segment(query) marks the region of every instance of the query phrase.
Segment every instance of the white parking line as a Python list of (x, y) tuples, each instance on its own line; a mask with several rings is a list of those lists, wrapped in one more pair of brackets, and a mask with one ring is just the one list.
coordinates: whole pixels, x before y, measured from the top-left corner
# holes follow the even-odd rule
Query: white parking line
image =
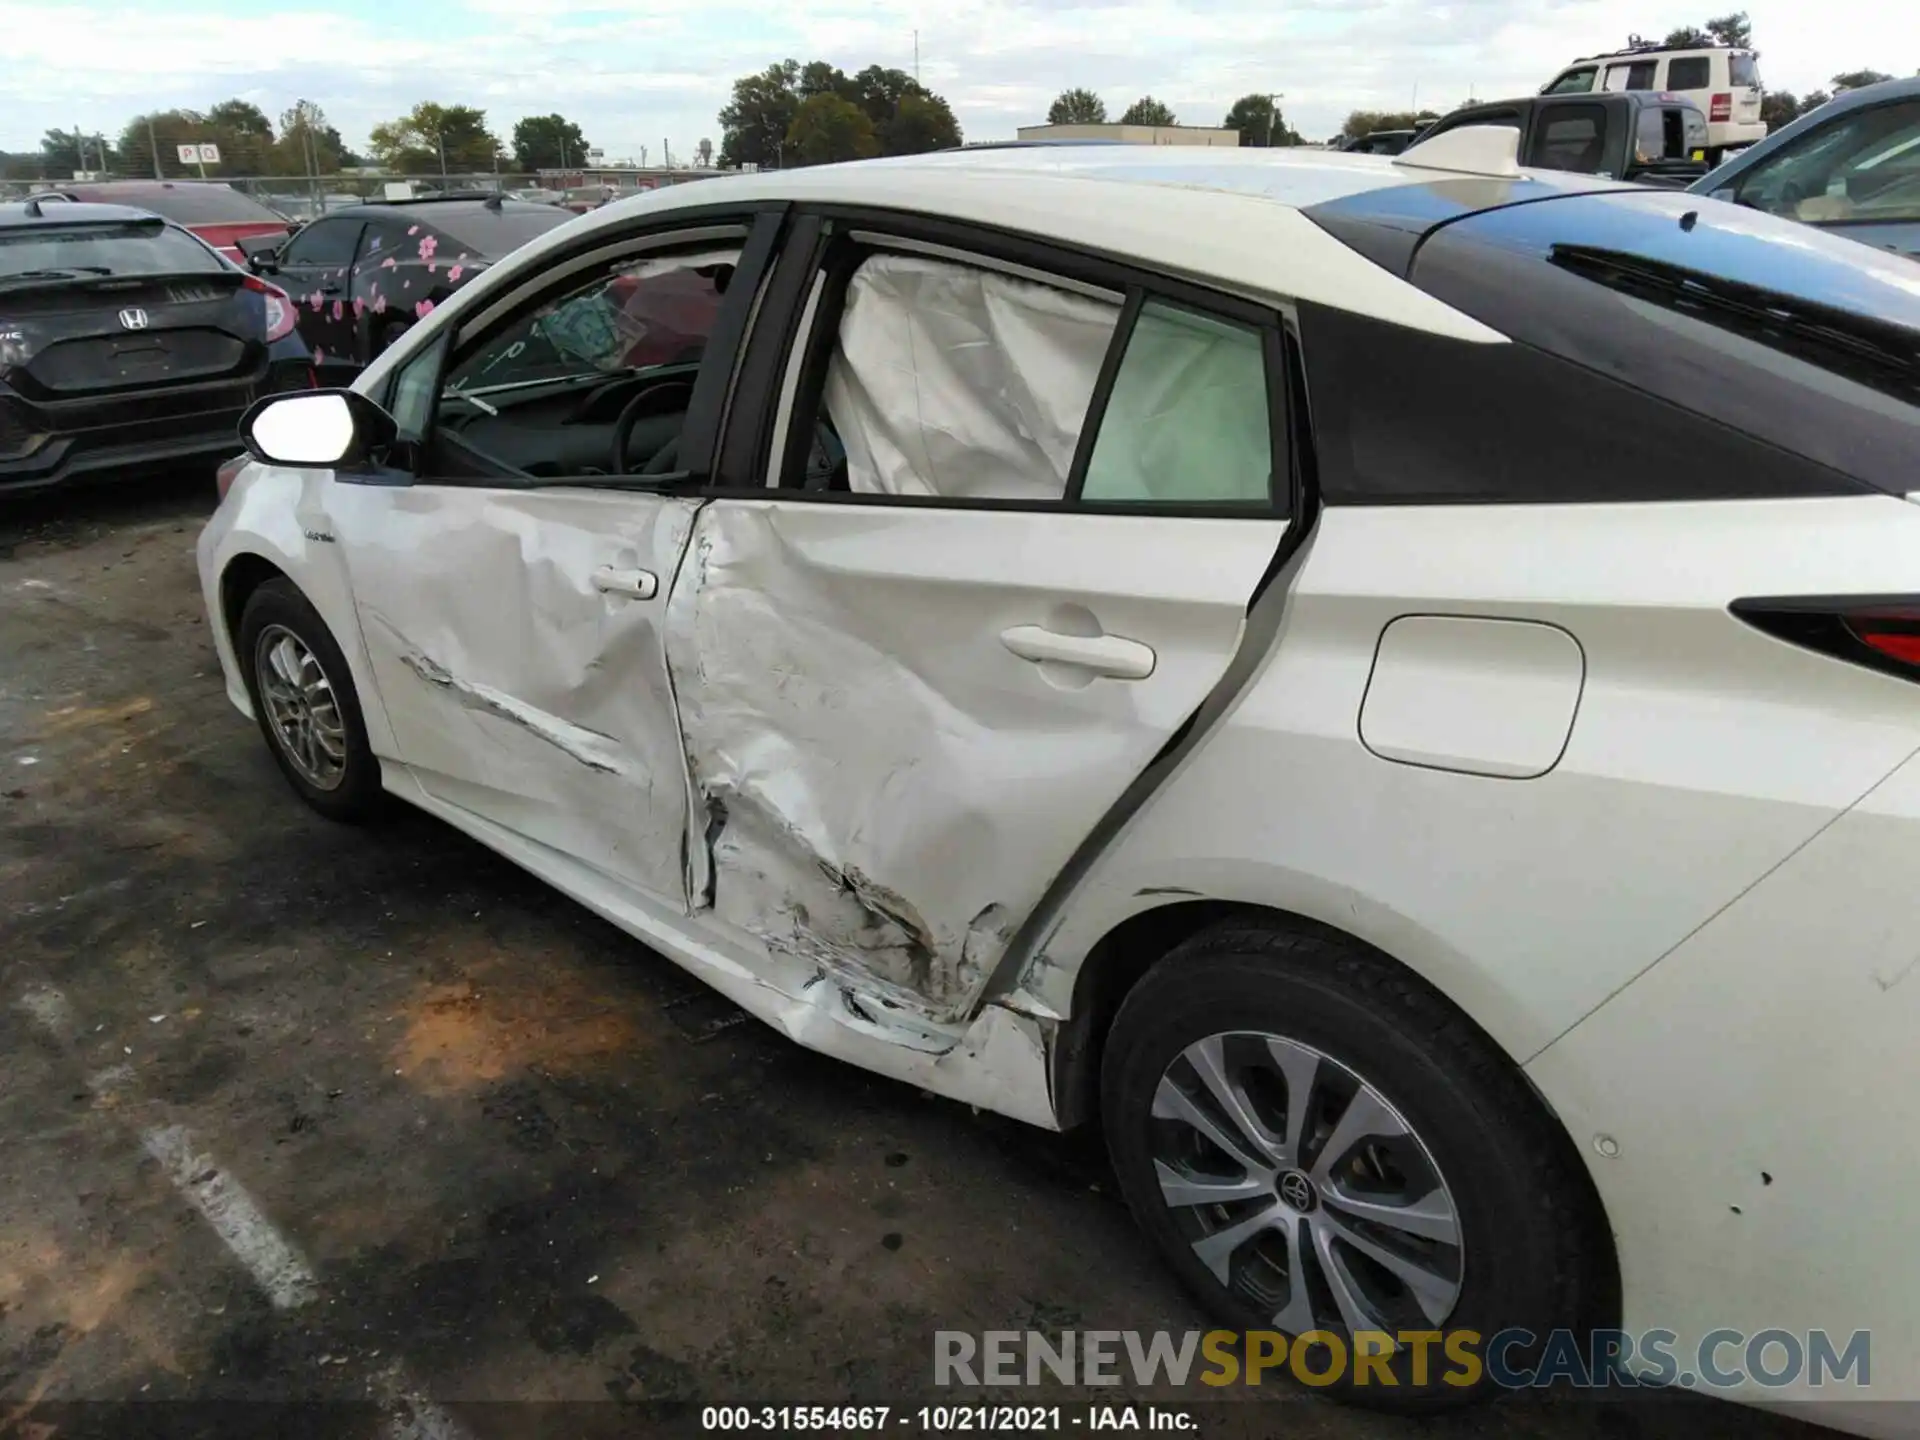
[(199, 1211), (277, 1308), (294, 1309), (311, 1301), (317, 1293), (317, 1282), (305, 1259), (281, 1236), (243, 1187), (209, 1155), (197, 1149), (189, 1132), (183, 1126), (175, 1125), (146, 1130), (141, 1137), (147, 1152), (160, 1162), (171, 1183)]

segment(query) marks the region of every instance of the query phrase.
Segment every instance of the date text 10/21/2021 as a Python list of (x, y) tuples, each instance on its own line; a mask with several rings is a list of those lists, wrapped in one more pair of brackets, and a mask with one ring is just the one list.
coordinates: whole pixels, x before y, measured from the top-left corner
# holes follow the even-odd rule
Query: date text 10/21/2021
[(1064, 1406), (965, 1404), (910, 1407), (872, 1405), (704, 1406), (701, 1413), (702, 1431), (781, 1431), (882, 1432), (896, 1428), (935, 1433), (976, 1433), (1102, 1431), (1141, 1431), (1190, 1434), (1199, 1428), (1192, 1411), (1165, 1405), (1099, 1404)]

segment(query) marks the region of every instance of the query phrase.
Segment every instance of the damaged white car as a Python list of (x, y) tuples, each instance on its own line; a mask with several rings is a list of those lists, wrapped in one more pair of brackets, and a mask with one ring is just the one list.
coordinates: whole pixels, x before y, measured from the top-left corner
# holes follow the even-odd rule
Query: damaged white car
[[(1140, 1224), (1181, 1277), (1236, 1327), (1391, 1336), (1396, 1402), (1473, 1394), (1415, 1361), (1408, 1333), (1608, 1324), (1676, 1332), (1676, 1352), (1721, 1328), (1874, 1333), (1874, 1393), (1920, 1397), (1919, 1290), (1904, 1208), (1920, 1177), (1913, 877), (1920, 865), (1920, 512), (1903, 497), (1920, 471), (1914, 394), (1920, 298), (1907, 262), (1715, 201), (1515, 168), (1497, 138), (1467, 130), (1388, 159), (1317, 152), (1015, 147), (708, 181), (602, 209), (531, 243), (421, 321), (353, 386), (262, 401), (244, 427), (251, 457), (201, 538), (198, 560), (229, 688), (302, 798), (342, 820), (399, 795), (552, 882), (808, 1047), (1043, 1127), (1099, 1121)], [(1763, 1402), (1823, 1393), (1754, 1379), (1725, 1392)]]

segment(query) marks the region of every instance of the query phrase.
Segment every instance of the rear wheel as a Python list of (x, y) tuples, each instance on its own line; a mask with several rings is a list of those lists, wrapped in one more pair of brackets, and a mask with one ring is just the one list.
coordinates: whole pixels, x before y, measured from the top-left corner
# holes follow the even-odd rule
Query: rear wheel
[(318, 613), (292, 583), (281, 579), (266, 582), (253, 592), (244, 608), (236, 642), (257, 720), (275, 761), (296, 792), (316, 811), (338, 821), (360, 821), (376, 812), (382, 797), (379, 766), (368, 745), (356, 691), (345, 659)]
[[(1543, 1334), (1576, 1323), (1594, 1265), (1592, 1213), (1561, 1138), (1507, 1059), (1438, 996), (1378, 955), (1329, 931), (1234, 922), (1199, 935), (1166, 957), (1129, 994), (1109, 1034), (1102, 1067), (1103, 1122), (1121, 1186), (1138, 1220), (1186, 1285), (1232, 1328), (1328, 1337), (1294, 1358), (1304, 1368), (1350, 1400), (1386, 1408), (1430, 1408), (1461, 1402), (1485, 1390), (1436, 1344), (1426, 1354), (1412, 1334), (1474, 1330), (1483, 1341), (1512, 1326)], [(1357, 1375), (1355, 1336), (1388, 1358)]]

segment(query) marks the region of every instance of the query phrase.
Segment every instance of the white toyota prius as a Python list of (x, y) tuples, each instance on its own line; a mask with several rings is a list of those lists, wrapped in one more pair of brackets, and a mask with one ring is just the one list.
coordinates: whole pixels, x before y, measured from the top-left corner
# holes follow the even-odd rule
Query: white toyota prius
[[(944, 1095), (1051, 1128), (1099, 1123), (1139, 1224), (1177, 1274), (1234, 1328), (1391, 1337), (1399, 1403), (1484, 1389), (1415, 1376), (1409, 1332), (1669, 1331), (1683, 1371), (1716, 1342), (1724, 1393), (1745, 1401), (1920, 1399), (1920, 687), (1920, 266), (1773, 217), (1688, 195), (1516, 167), (1510, 134), (1469, 129), (1389, 159), (1314, 152), (1015, 146), (692, 183), (590, 213), (529, 244), (422, 319), (352, 387), (263, 400), (243, 426), (250, 457), (199, 541), (199, 565), (232, 703), (255, 718), (289, 784), (323, 815), (360, 820), (390, 794), (441, 817), (623, 927), (800, 1043)], [(1871, 1387), (1741, 1358), (1766, 1334), (1872, 1338)], [(1818, 1416), (1868, 1431), (1892, 1412), (1864, 1403)]]

